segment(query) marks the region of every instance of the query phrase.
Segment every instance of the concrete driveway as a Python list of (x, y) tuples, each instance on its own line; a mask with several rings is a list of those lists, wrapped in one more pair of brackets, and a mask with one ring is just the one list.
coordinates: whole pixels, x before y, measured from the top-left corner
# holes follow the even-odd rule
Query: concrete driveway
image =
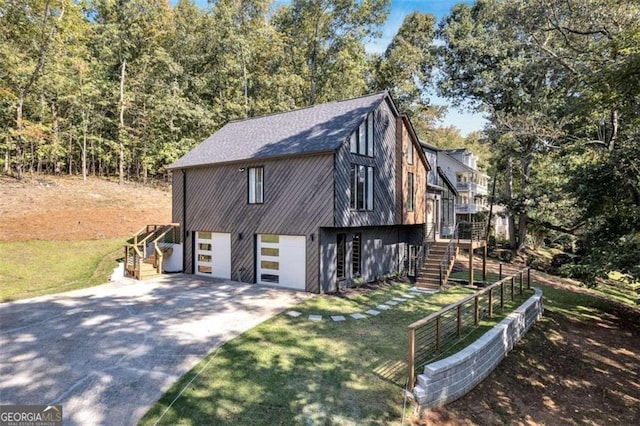
[(115, 424), (134, 425), (154, 402), (179, 378), (216, 347), (278, 313), (307, 298), (307, 294), (241, 283), (216, 281), (185, 275), (175, 275), (144, 282), (124, 281), (76, 291), (15, 302), (0, 304), (0, 404), (63, 404), (64, 425)]

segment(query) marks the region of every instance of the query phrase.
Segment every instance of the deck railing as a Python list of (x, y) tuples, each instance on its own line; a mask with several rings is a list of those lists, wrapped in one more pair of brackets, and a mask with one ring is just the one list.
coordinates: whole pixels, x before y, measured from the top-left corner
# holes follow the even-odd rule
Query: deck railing
[(424, 234), (423, 243), (417, 250), (412, 258), (410, 258), (408, 272), (408, 276), (417, 277), (429, 253), (436, 236), (436, 223), (427, 223), (424, 227)]
[(458, 223), (459, 229), (459, 235), (460, 239), (474, 241), (481, 241), (486, 239), (486, 224), (481, 222), (462, 222)]
[(429, 361), (451, 347), (463, 337), (478, 327), (481, 320), (492, 316), (495, 310), (504, 308), (506, 299), (515, 300), (516, 294), (523, 297), (525, 290), (525, 278), (526, 280), (526, 289), (530, 290), (530, 269), (527, 267), (510, 276), (500, 280), (495, 283), (412, 324), (408, 328), (409, 335), (408, 344), (408, 389), (413, 390), (416, 378), (417, 369), (423, 368)]
[(131, 277), (140, 278), (139, 273), (143, 262), (155, 253), (153, 265), (158, 274), (162, 272), (162, 265), (165, 248), (171, 244), (180, 242), (179, 224), (170, 224), (168, 225), (147, 225), (139, 230), (128, 242), (125, 246), (125, 275)]
[(440, 261), (439, 267), (439, 271), (440, 287), (443, 287), (450, 271), (452, 267), (452, 263), (456, 256), (458, 251), (459, 238), (458, 225), (456, 224), (454, 231), (451, 236), (444, 253)]

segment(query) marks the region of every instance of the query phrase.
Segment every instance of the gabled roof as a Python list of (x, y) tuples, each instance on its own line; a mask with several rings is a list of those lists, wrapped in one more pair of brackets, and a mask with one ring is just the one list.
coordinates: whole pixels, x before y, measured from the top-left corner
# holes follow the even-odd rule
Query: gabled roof
[(175, 162), (168, 168), (175, 169), (219, 163), (223, 163), (244, 160), (335, 151), (364, 119), (368, 113), (374, 110), (386, 98), (397, 114), (387, 91), (344, 101), (331, 102), (297, 110), (230, 122)]
[(457, 196), (458, 192), (454, 185), (449, 179), (441, 168), (438, 165), (437, 170), (438, 174), (443, 180), (445, 184), (453, 194)]
[(454, 163), (458, 166), (458, 170), (455, 171), (466, 171), (468, 172), (484, 174), (481, 170), (474, 169), (463, 163), (456, 158), (453, 155), (449, 155), (453, 152), (458, 151), (456, 150), (440, 150), (439, 152), (438, 150), (438, 155), (445, 155)]

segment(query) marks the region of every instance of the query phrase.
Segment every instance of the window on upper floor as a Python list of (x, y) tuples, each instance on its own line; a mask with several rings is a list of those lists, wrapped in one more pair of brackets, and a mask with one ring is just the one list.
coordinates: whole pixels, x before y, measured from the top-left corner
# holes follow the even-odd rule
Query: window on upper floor
[(409, 145), (407, 153), (407, 163), (411, 165), (413, 164), (414, 160), (414, 149), (413, 142), (412, 144), (410, 140), (409, 143)]
[(456, 179), (457, 183), (467, 183), (468, 181), (468, 177), (466, 173), (456, 173)]
[(373, 210), (374, 178), (374, 167), (352, 164), (351, 167), (350, 179), (351, 183), (350, 206), (352, 210), (369, 211)]
[(264, 200), (264, 172), (263, 167), (254, 167), (248, 169), (248, 202), (251, 204), (262, 204)]
[(413, 211), (414, 209), (414, 174), (412, 173), (408, 173), (408, 186), (407, 207), (407, 211)]
[(355, 154), (372, 157), (374, 156), (374, 119), (373, 113), (370, 113), (354, 133), (350, 136), (350, 152)]

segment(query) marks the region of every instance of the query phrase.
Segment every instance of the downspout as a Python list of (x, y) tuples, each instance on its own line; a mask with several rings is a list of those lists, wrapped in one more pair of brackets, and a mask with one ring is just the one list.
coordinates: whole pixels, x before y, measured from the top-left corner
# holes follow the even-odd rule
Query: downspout
[(182, 271), (186, 273), (186, 258), (187, 236), (186, 207), (186, 190), (187, 186), (186, 181), (187, 181), (186, 170), (182, 168), (182, 190), (183, 194), (182, 213), (182, 220), (183, 224), (182, 229), (183, 253), (182, 266)]

